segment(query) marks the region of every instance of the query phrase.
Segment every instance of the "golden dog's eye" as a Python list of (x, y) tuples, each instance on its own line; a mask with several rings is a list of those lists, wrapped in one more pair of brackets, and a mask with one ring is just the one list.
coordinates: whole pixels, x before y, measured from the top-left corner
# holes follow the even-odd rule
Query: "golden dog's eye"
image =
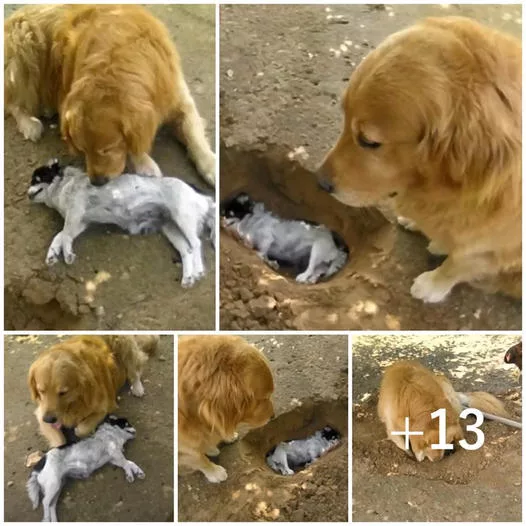
[(365, 148), (376, 149), (380, 147), (381, 143), (373, 141), (372, 141), (368, 139), (360, 133), (357, 138), (358, 143), (361, 147)]
[(63, 390), (65, 391), (61, 391), (58, 393), (60, 397), (61, 397), (67, 394), (67, 391)]

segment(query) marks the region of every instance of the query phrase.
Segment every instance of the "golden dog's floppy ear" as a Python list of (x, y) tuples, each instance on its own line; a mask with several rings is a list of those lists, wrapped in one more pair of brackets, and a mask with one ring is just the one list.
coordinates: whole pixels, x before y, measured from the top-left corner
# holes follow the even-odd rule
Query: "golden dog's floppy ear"
[(451, 187), (460, 187), (468, 191), (475, 205), (490, 202), (497, 198), (501, 198), (504, 191), (515, 187), (515, 196), (521, 196), (521, 178), (516, 176), (519, 172), (521, 145), (520, 112), (516, 115), (517, 108), (521, 107), (520, 100), (511, 100), (514, 95), (509, 88), (500, 89), (497, 85), (485, 88), (478, 88), (482, 93), (468, 92), (463, 99), (452, 94), (444, 106), (436, 105), (426, 115), (425, 130), (419, 146), (420, 159), (419, 164), (422, 168), (422, 172), (426, 175), (426, 167), (430, 167), (429, 174), (439, 174), (444, 184)]
[(152, 145), (159, 123), (153, 104), (135, 97), (130, 104), (128, 111), (123, 111), (121, 116), (122, 126), (122, 130), (129, 153), (137, 156), (151, 151)]
[(31, 366), (29, 370), (28, 377), (28, 384), (31, 395), (31, 397), (33, 401), (37, 401), (39, 399), (39, 395), (37, 389), (35, 375), (35, 367), (37, 362), (34, 362)]
[(206, 386), (206, 392), (203, 393), (203, 400), (199, 403), (198, 413), (201, 419), (209, 426), (211, 430), (216, 431), (223, 438), (231, 437), (234, 433), (238, 424), (242, 421), (247, 409), (251, 404), (253, 400), (253, 395), (251, 391), (246, 388), (242, 380), (237, 375), (215, 374)]

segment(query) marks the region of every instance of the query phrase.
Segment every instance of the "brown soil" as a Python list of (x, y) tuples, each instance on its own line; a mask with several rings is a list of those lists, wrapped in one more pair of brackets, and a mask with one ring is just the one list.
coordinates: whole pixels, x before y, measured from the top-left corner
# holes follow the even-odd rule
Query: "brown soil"
[[(131, 237), (113, 228), (92, 228), (75, 242), (76, 262), (71, 267), (61, 263), (48, 269), (44, 261), (48, 247), (53, 237), (62, 227), (63, 221), (58, 214), (42, 205), (31, 205), (26, 195), (32, 170), (55, 156), (79, 164), (82, 160), (70, 158), (56, 128), (47, 125), (57, 123), (46, 122), (44, 136), (35, 144), (23, 140), (10, 116), (4, 122), (4, 156), (5, 310), (5, 329), (14, 330), (75, 329), (150, 330), (215, 329), (215, 255), (208, 245), (205, 250), (206, 277), (190, 290), (180, 288), (181, 268), (175, 251), (162, 236)], [(215, 5), (158, 5), (148, 7), (162, 19), (173, 35), (182, 59), (187, 81), (203, 118), (207, 120), (209, 136), (214, 138), (215, 78)], [(182, 147), (168, 133), (161, 131), (156, 139), (152, 155), (165, 175), (177, 176), (208, 191)], [(93, 302), (86, 297), (86, 284), (108, 273), (109, 279), (99, 284)], [(6, 14), (12, 12), (15, 6), (6, 6)]]
[[(108, 465), (99, 470), (85, 481), (68, 481), (62, 492), (57, 509), (59, 520), (71, 522), (158, 522), (173, 521), (174, 476), (173, 469), (174, 426), (173, 417), (173, 372), (174, 362), (173, 337), (162, 336), (158, 351), (146, 364), (143, 379), (146, 394), (140, 399), (132, 396), (127, 386), (120, 392), (118, 415), (127, 418), (137, 430), (137, 437), (125, 445), (125, 456), (140, 466), (146, 474), (144, 479), (128, 483), (121, 469)], [(33, 414), (35, 407), (31, 400), (26, 380), (29, 367), (38, 354), (61, 338), (54, 336), (6, 336), (5, 340), (4, 415), (5, 430), (4, 449), (4, 520), (15, 522), (36, 522), (42, 519), (42, 506), (34, 512), (25, 487), (31, 469), (25, 467), (26, 457), (29, 453), (47, 450), (47, 442), (39, 433), (37, 423)]]
[[(399, 229), (377, 212), (345, 207), (317, 188), (314, 170), (339, 134), (341, 117), (338, 101), (356, 64), (386, 36), (426, 15), (462, 14), (520, 35), (521, 6), (452, 6), (447, 10), (434, 6), (393, 6), (392, 10), (361, 5), (332, 6), (331, 14), (344, 16), (348, 24), (329, 24), (325, 5), (283, 6), (221, 5), (221, 198), (243, 189), (283, 218), (299, 218), (321, 222), (343, 235), (351, 251), (350, 262), (328, 282), (314, 285), (301, 285), (267, 266), (256, 255), (223, 232), (221, 236), (221, 329), (295, 329), (452, 330), (515, 329), (521, 328), (521, 303), (502, 296), (486, 294), (465, 285), (458, 286), (443, 304), (426, 305), (410, 296), (409, 289), (414, 278), (435, 264), (426, 253), (424, 237)], [(337, 49), (347, 39), (354, 44), (338, 58), (331, 56), (330, 49)]]
[(480, 390), (491, 392), (504, 402), (513, 419), (521, 421), (521, 390), (518, 384), (517, 368), (502, 363), (505, 348), (519, 340), (517, 336), (456, 336), (366, 337), (355, 338), (353, 345), (353, 520), (363, 522), (389, 521), (394, 522), (459, 521), (521, 521), (521, 431), (498, 423), (486, 421), (481, 428), (485, 435), (485, 445), (475, 452), (457, 448), (453, 454), (436, 463), (425, 461), (418, 463), (408, 457), (385, 437), (385, 430), (376, 413), (378, 386), (383, 368), (400, 359), (418, 359), (425, 365), (448, 375), (457, 390), (467, 391)]
[[(264, 427), (253, 431), (234, 444), (222, 446), (220, 455), (216, 461), (228, 470), (228, 480), (219, 484), (208, 483), (202, 474), (180, 471), (178, 487), (179, 521), (306, 521), (347, 521), (348, 497), (347, 450), (348, 446), (347, 427), (347, 337), (293, 336), (265, 337), (246, 337), (262, 349), (271, 362), (276, 386), (274, 398), (276, 418)], [(277, 475), (266, 465), (265, 454), (275, 445), (284, 440), (306, 437), (328, 424), (339, 430), (343, 436), (342, 444), (307, 468), (291, 477)]]

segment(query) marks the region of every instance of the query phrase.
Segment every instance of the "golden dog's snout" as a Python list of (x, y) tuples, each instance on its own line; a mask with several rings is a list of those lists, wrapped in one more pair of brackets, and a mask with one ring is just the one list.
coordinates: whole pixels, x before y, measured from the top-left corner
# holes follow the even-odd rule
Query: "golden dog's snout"
[(319, 187), (323, 190), (329, 193), (334, 193), (334, 185), (331, 180), (328, 171), (326, 167), (326, 162), (324, 162), (317, 171), (316, 175)]

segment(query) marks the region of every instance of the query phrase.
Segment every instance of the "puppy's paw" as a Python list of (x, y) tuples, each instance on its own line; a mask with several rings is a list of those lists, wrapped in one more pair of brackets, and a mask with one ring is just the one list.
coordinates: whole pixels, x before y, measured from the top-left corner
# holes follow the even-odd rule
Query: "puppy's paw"
[(309, 284), (313, 284), (317, 282), (317, 277), (306, 272), (296, 275), (296, 279), (295, 279), (297, 283)]
[(30, 140), (33, 142), (37, 142), (41, 137), (44, 130), (44, 127), (42, 123), (38, 118), (34, 117), (27, 117), (22, 120), (19, 124), (19, 130), (22, 134), (26, 140)]
[(452, 288), (440, 282), (440, 278), (439, 269), (433, 271), (425, 272), (419, 275), (414, 281), (410, 291), (412, 296), (417, 299), (419, 299), (427, 303), (436, 303), (440, 302), (446, 298)]
[(126, 474), (126, 478), (129, 483), (133, 482), (136, 477), (140, 479), (145, 478), (145, 474), (141, 468), (138, 465), (131, 461), (128, 461), (126, 466), (124, 468)]
[(144, 387), (140, 379), (138, 379), (131, 385), (130, 390), (132, 394), (133, 395), (137, 397), (143, 397), (145, 392)]
[(214, 465), (214, 467), (207, 470), (204, 474), (209, 482), (218, 483), (226, 480), (228, 476), (227, 471), (223, 467), (218, 465)]
[(52, 248), (50, 248), (47, 254), (46, 259), (45, 261), (48, 266), (52, 266), (59, 262), (60, 256), (60, 252), (59, 252)]
[(196, 277), (193, 275), (189, 275), (187, 276), (183, 276), (181, 283), (182, 288), (189, 288), (193, 287), (196, 281)]
[(210, 150), (206, 155), (202, 155), (199, 159), (196, 160), (196, 167), (198, 171), (205, 181), (212, 186), (215, 186), (216, 178), (216, 155)]
[(69, 265), (73, 264), (76, 258), (76, 254), (75, 253), (71, 251), (72, 252), (65, 252), (64, 255), (64, 259), (65, 263)]

